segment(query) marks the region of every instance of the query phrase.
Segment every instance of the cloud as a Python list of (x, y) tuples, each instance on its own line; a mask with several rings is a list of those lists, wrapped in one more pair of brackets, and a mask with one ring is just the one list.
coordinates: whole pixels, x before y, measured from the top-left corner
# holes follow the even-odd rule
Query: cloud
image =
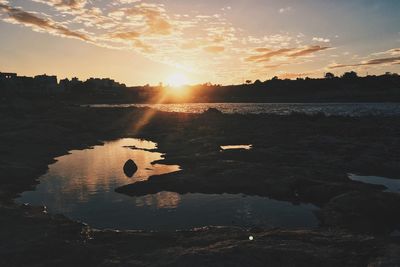
[(203, 48), (206, 52), (213, 53), (219, 53), (224, 51), (225, 49), (225, 47), (221, 46), (208, 46)]
[(119, 3), (124, 4), (129, 4), (139, 2), (142, 0), (117, 0)]
[(269, 48), (256, 48), (255, 51), (261, 53), (267, 52), (271, 52), (272, 50)]
[(80, 32), (73, 31), (64, 26), (49, 19), (40, 18), (36, 14), (32, 13), (26, 12), (20, 9), (14, 8), (4, 4), (0, 4), (0, 10), (8, 14), (9, 17), (6, 20), (11, 23), (20, 24), (31, 27), (37, 30), (43, 31), (50, 32), (56, 35), (80, 39), (86, 41), (90, 41), (90, 37)]
[(313, 37), (313, 39), (311, 40), (318, 42), (329, 43), (330, 41), (330, 39), (319, 37)]
[(360, 63), (352, 64), (335, 64), (328, 67), (331, 69), (341, 68), (350, 67), (369, 66), (380, 65), (391, 65), (400, 64), (400, 56), (398, 57), (380, 58), (368, 60), (369, 61), (364, 61)]
[(135, 40), (140, 37), (140, 33), (135, 31), (132, 31), (128, 32), (119, 32), (111, 34), (111, 37), (114, 38), (125, 40)]
[(114, 41), (119, 40), (130, 43), (131, 44), (136, 48), (140, 49), (141, 51), (146, 53), (150, 53), (154, 52), (153, 47), (147, 44), (140, 40), (141, 34), (138, 32), (134, 31), (131, 31), (127, 32), (118, 32), (110, 34), (109, 38)]
[[(312, 61), (311, 57), (317, 52), (330, 49), (326, 46), (313, 46), (306, 43), (305, 35), (301, 33), (278, 32), (268, 35), (250, 35), (243, 29), (234, 26), (225, 13), (229, 8), (224, 9), (221, 14), (211, 13), (200, 13), (196, 11), (185, 13), (173, 13), (162, 4), (158, 4), (137, 0), (104, 0), (100, 1), (90, 0), (30, 0), (20, 2), (21, 7), (14, 7), (8, 3), (13, 1), (0, 0), (0, 20), (29, 27), (36, 31), (46, 32), (54, 35), (79, 39), (104, 48), (134, 51), (155, 62), (169, 65), (182, 70), (195, 73), (211, 79), (218, 77), (219, 81), (239, 82), (240, 77), (248, 75), (250, 79), (254, 79), (254, 75), (265, 76), (268, 68), (274, 73), (278, 73), (289, 64), (301, 64)], [(34, 10), (42, 10), (40, 14), (23, 9), (29, 6)], [(52, 8), (44, 8), (41, 4), (45, 4)], [(283, 13), (293, 9), (284, 8)], [(219, 60), (214, 60), (217, 55)]]
[(131, 8), (125, 9), (123, 11), (126, 16), (139, 16), (145, 20), (148, 28), (148, 33), (152, 34), (167, 35), (171, 34), (173, 30), (173, 24), (169, 21), (169, 17), (165, 14), (165, 10), (161, 6), (152, 4), (141, 4)]
[(400, 55), (400, 48), (394, 48), (392, 49), (391, 49), (381, 52), (374, 53), (369, 56), (393, 56)]
[(399, 55), (400, 53), (400, 48), (395, 48), (397, 49), (392, 49), (388, 51), (394, 55)]
[(312, 46), (300, 49), (294, 53), (293, 53), (288, 56), (294, 58), (299, 57), (306, 56), (317, 52), (329, 49), (331, 47), (323, 47), (316, 45), (317, 46)]
[(88, 1), (86, 0), (32, 0), (35, 2), (41, 3), (56, 7), (57, 8), (61, 10), (67, 10), (71, 9), (73, 10), (77, 10), (81, 9), (85, 7)]
[(269, 61), (273, 58), (275, 57), (294, 58), (302, 57), (310, 55), (317, 52), (329, 49), (331, 47), (313, 46), (306, 46), (308, 47), (292, 48), (283, 48), (276, 50), (272, 50), (268, 48), (258, 48), (254, 50), (257, 52), (266, 52), (260, 55), (254, 55), (247, 58), (246, 57), (246, 61), (257, 62), (264, 62)]
[(316, 73), (311, 72), (307, 72), (309, 73), (286, 73), (280, 74), (277, 76), (281, 79), (291, 79), (310, 76)]
[(294, 9), (290, 6), (286, 7), (284, 7), (279, 9), (279, 13), (281, 14), (289, 12), (293, 10)]
[(134, 39), (136, 40), (133, 40), (133, 43), (135, 47), (140, 49), (143, 51), (141, 52), (150, 53), (154, 52), (154, 51), (153, 47), (149, 45), (138, 39)]
[(279, 63), (277, 64), (272, 64), (263, 66), (264, 69), (275, 69), (280, 67), (284, 65), (287, 65), (287, 63)]
[(265, 50), (263, 51), (267, 51), (266, 53), (259, 55), (251, 56), (246, 59), (248, 61), (261, 62), (270, 61), (273, 57), (282, 56), (287, 56), (288, 53), (296, 50), (293, 48), (286, 48), (275, 50), (270, 50), (263, 48), (257, 48), (256, 51), (259, 52)]

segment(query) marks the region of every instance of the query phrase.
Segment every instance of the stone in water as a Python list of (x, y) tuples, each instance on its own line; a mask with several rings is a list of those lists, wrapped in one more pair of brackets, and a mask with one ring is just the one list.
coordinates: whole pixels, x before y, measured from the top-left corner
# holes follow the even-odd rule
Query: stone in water
[(130, 159), (125, 164), (123, 168), (124, 172), (127, 177), (132, 178), (135, 173), (137, 172), (138, 168), (134, 161)]

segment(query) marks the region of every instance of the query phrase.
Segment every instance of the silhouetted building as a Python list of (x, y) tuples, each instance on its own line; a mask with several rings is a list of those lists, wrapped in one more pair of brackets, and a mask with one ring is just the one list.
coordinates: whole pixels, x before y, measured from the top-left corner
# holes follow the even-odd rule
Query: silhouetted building
[(77, 92), (81, 92), (85, 89), (83, 87), (84, 83), (77, 78), (75, 77), (70, 80), (66, 78), (61, 80), (60, 81), (59, 87), (62, 89), (60, 90), (71, 93)]
[[(326, 73), (324, 78), (297, 78), (296, 80), (284, 79), (277, 77), (264, 81), (257, 80), (252, 84), (248, 80), (249, 84), (221, 86), (209, 83), (186, 87), (185, 93), (188, 97), (182, 101), (199, 102), (304, 102), (310, 101), (315, 102), (366, 101), (400, 101), (400, 76), (395, 73), (387, 73), (383, 75), (369, 75), (365, 77), (360, 77), (354, 72), (348, 72), (341, 76), (336, 76), (332, 73)], [(125, 85), (108, 78), (91, 78), (83, 82), (76, 78), (60, 80), (58, 85), (56, 76), (41, 75), (33, 77), (21, 77), (14, 73), (0, 73), (0, 93), (11, 96), (16, 94), (23, 96), (54, 94), (65, 92), (59, 96), (64, 96), (71, 101), (94, 102), (112, 101), (133, 103), (156, 102), (162, 97), (167, 102), (181, 101), (168, 92), (168, 88), (159, 86), (154, 87), (147, 85), (127, 88)]]
[(0, 78), (1, 80), (14, 79), (18, 76), (17, 75), (16, 73), (4, 73), (0, 72)]
[(86, 87), (91, 90), (98, 92), (115, 92), (116, 89), (120, 89), (125, 87), (125, 85), (119, 83), (112, 79), (106, 78), (101, 78), (103, 79), (97, 78), (91, 78), (85, 81), (85, 83)]
[(60, 88), (58, 84), (56, 76), (40, 75), (34, 77), (19, 76), (15, 73), (0, 73), (0, 84), (2, 89), (14, 93), (18, 93), (41, 94), (49, 94), (56, 93), (60, 92)]
[(57, 76), (49, 76), (45, 74), (43, 75), (38, 75), (34, 77), (34, 78), (36, 85), (37, 90), (38, 90), (44, 93), (50, 93), (54, 92), (59, 91), (59, 88), (57, 80)]

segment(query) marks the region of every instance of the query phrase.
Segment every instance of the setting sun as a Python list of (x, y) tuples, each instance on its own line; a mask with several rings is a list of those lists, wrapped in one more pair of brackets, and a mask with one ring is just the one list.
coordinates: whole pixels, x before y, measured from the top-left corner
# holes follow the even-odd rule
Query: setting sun
[(180, 73), (176, 73), (168, 77), (167, 81), (167, 85), (171, 86), (172, 87), (180, 87), (184, 85), (188, 84), (188, 79), (184, 74)]

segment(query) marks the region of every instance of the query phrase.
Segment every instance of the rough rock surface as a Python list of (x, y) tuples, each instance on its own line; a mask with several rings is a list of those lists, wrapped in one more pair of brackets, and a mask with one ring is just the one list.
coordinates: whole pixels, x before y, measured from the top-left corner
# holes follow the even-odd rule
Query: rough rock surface
[[(399, 240), (384, 234), (398, 226), (398, 197), (384, 192), (382, 187), (351, 181), (347, 176), (347, 172), (400, 178), (400, 167), (398, 155), (400, 148), (400, 117), (369, 117), (359, 118), (294, 115), (288, 116), (262, 115), (201, 115), (161, 113), (146, 109), (93, 109), (45, 103), (38, 105), (29, 103), (16, 109), (9, 103), (0, 110), (0, 122), (2, 126), (0, 152), (0, 266), (216, 266), (399, 266)], [(166, 163), (180, 164), (183, 172), (156, 177), (118, 189), (126, 194), (141, 195), (163, 191), (213, 193), (241, 193), (264, 196), (296, 203), (312, 203), (321, 207), (320, 219), (325, 228), (310, 230), (289, 230), (206, 228), (195, 231), (171, 233), (155, 233), (98, 231), (82, 224), (70, 221), (63, 216), (46, 214), (42, 208), (15, 205), (13, 199), (23, 191), (30, 190), (38, 183), (37, 179), (58, 156), (67, 154), (70, 150), (87, 148), (100, 143), (99, 140), (112, 140), (123, 137), (141, 137), (158, 143), (160, 150), (167, 153)], [(252, 150), (221, 153), (219, 147), (222, 143), (254, 145)], [(250, 234), (256, 238), (252, 243), (247, 239)], [(143, 118), (151, 118), (142, 124)]]
[[(354, 234), (345, 231), (324, 229), (312, 230), (291, 230), (277, 229), (273, 230), (206, 227), (197, 230), (171, 233), (160, 233), (104, 231), (94, 230), (84, 224), (73, 222), (61, 215), (50, 215), (43, 212), (43, 208), (28, 206), (4, 206), (0, 206), (0, 226), (8, 231), (0, 231), (0, 266), (102, 266), (255, 266), (395, 266), (400, 263), (398, 255), (399, 247), (395, 241), (363, 234)], [(253, 241), (248, 240), (250, 235), (254, 237)]]

